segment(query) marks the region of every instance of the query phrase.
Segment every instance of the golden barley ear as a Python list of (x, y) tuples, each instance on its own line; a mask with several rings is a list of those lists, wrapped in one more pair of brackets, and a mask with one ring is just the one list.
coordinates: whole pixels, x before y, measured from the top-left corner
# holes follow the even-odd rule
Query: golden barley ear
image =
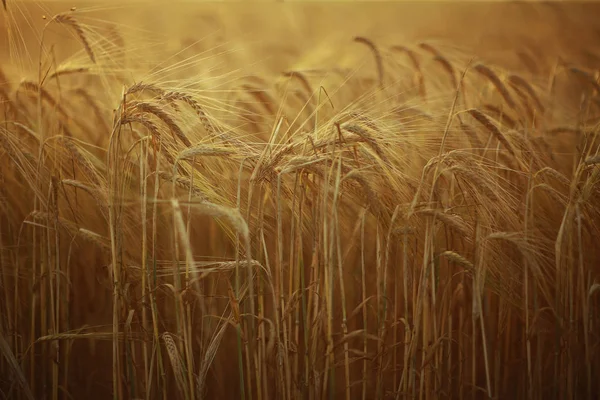
[(414, 51), (406, 47), (407, 46), (398, 45), (396, 46), (391, 46), (390, 50), (399, 52), (404, 53), (409, 57), (417, 74), (417, 80), (419, 88), (419, 93), (424, 100), (426, 96), (426, 91), (425, 87), (424, 76), (420, 66), (420, 63), (418, 58)]
[(129, 102), (130, 106), (138, 113), (147, 114), (151, 114), (155, 116), (165, 124), (171, 131), (173, 135), (179, 139), (186, 147), (191, 147), (192, 144), (182, 130), (173, 119), (172, 117), (156, 105), (146, 102)]
[(355, 42), (364, 44), (370, 48), (374, 55), (377, 67), (378, 76), (380, 87), (383, 88), (384, 75), (383, 64), (381, 54), (376, 46), (370, 39), (363, 37), (358, 36), (354, 38)]
[(181, 393), (186, 393), (185, 375), (184, 368), (177, 346), (173, 338), (170, 333), (167, 332), (162, 334), (162, 338), (165, 344), (168, 356), (171, 362), (172, 367), (176, 380), (177, 387)]
[(459, 265), (460, 265), (470, 271), (471, 271), (475, 268), (474, 267), (473, 263), (468, 260), (463, 256), (453, 251), (444, 251), (444, 252), (440, 254), (449, 260)]
[(54, 16), (50, 22), (53, 22), (67, 26), (71, 28), (82, 43), (83, 46), (88, 56), (93, 63), (96, 63), (96, 58), (89, 41), (82, 26), (79, 23), (72, 15), (64, 14), (58, 14)]
[(474, 68), (479, 74), (487, 78), (493, 85), (509, 107), (512, 109), (516, 109), (516, 104), (504, 84), (501, 80), (496, 74), (493, 70), (483, 64), (477, 64)]
[(486, 115), (475, 109), (468, 110), (468, 112), (471, 116), (487, 129), (498, 141), (504, 145), (511, 155), (515, 156), (514, 150), (506, 138), (499, 129)]
[(312, 95), (313, 91), (313, 90), (307, 77), (302, 72), (294, 70), (290, 71), (283, 72), (283, 76), (292, 78), (296, 78), (302, 85), (309, 95)]
[(89, 68), (85, 67), (70, 67), (66, 66), (68, 67), (63, 67), (56, 69), (56, 71), (49, 75), (47, 79), (48, 80), (54, 79), (62, 76), (86, 73), (90, 72)]
[(525, 93), (533, 100), (540, 112), (544, 113), (545, 109), (543, 105), (532, 86), (524, 79), (517, 75), (513, 74), (508, 77), (508, 82), (511, 87), (521, 96)]
[(451, 63), (444, 57), (442, 55), (438, 54), (438, 55), (434, 56), (434, 61), (439, 63), (442, 67), (448, 74), (450, 77), (452, 85), (455, 89), (457, 86), (457, 82), (454, 70)]

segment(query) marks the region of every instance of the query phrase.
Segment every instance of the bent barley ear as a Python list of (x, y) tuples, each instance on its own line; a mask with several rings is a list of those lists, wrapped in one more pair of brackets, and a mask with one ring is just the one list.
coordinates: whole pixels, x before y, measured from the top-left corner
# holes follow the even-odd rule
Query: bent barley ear
[(374, 43), (374, 42), (367, 38), (359, 36), (353, 38), (355, 42), (364, 44), (369, 47), (373, 54), (375, 58), (379, 83), (380, 88), (383, 88), (384, 84), (384, 72), (383, 63), (380, 51)]
[(505, 148), (509, 151), (511, 155), (516, 156), (513, 148), (505, 136), (495, 124), (484, 114), (478, 110), (472, 109), (467, 111), (471, 116), (485, 127), (499, 142), (503, 144)]
[(509, 107), (514, 110), (516, 108), (516, 104), (504, 84), (496, 74), (488, 67), (483, 64), (477, 64), (474, 68), (478, 73), (487, 78), (488, 78), (493, 85)]
[(65, 14), (57, 14), (51, 19), (49, 23), (55, 22), (55, 23), (64, 25), (71, 28), (81, 42), (88, 56), (93, 63), (96, 63), (96, 58), (94, 52), (85, 32), (83, 28), (73, 15)]

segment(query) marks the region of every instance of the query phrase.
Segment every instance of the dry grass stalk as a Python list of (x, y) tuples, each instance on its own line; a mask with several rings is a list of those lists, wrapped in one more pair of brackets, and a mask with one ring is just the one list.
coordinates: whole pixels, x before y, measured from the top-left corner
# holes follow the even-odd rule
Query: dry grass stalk
[(18, 383), (21, 386), (25, 396), (29, 400), (33, 400), (34, 397), (23, 371), (9, 344), (5, 339), (3, 333), (0, 337), (0, 352), (8, 362), (10, 366), (13, 375), (15, 376)]

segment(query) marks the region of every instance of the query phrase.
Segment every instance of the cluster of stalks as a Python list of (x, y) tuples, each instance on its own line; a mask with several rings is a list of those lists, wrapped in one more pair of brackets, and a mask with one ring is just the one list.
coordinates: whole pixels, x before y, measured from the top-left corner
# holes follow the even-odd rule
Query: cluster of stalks
[[(186, 76), (178, 64), (167, 70), (168, 79), (125, 63), (128, 47), (115, 26), (105, 29), (80, 22), (76, 11), (45, 19), (36, 74), (20, 77), (7, 59), (0, 64), (0, 397), (22, 399), (114, 398), (119, 399), (233, 398), (250, 399), (524, 398), (531, 399), (595, 398), (600, 392), (600, 251), (597, 245), (600, 234), (600, 85), (598, 68), (546, 58), (524, 60), (521, 69), (512, 70), (436, 42), (383, 44), (362, 35), (347, 40), (361, 65), (285, 70), (278, 75), (246, 76), (218, 92)], [(77, 63), (56, 61), (45, 34), (62, 30), (71, 49), (79, 49)], [(201, 68), (202, 59), (185, 60)]]

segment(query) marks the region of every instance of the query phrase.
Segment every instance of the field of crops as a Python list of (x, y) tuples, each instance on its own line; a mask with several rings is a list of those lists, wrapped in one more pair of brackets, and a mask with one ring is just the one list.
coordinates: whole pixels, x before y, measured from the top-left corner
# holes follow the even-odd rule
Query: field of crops
[(594, 3), (410, 2), (207, 3), (187, 1), (3, 1), (0, 10), (0, 399), (288, 399), (597, 399), (600, 394), (600, 7)]

